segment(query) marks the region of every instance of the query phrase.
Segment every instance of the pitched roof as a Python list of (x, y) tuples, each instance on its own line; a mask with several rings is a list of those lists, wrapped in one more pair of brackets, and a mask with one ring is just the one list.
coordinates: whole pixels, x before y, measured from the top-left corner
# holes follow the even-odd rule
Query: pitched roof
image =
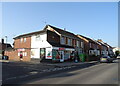
[(5, 43), (0, 43), (0, 50), (4, 50), (8, 48), (12, 48), (11, 44)]
[(72, 38), (76, 39), (80, 40), (79, 39), (76, 35), (72, 33), (61, 29), (53, 26), (51, 25), (46, 25), (43, 30), (38, 31), (25, 34), (20, 35), (14, 38), (15, 39), (22, 37), (26, 37), (30, 36), (34, 34), (37, 34), (45, 32), (47, 27), (49, 26), (59, 33), (63, 35), (68, 36)]
[(78, 35), (84, 38), (93, 43), (94, 43), (96, 42), (91, 39), (82, 35)]
[(20, 35), (12, 39), (15, 39), (23, 37), (28, 37), (34, 34), (37, 34), (45, 32), (45, 30), (42, 30), (38, 31), (25, 34)]
[(55, 27), (51, 25), (47, 25), (49, 26), (59, 33), (64, 36), (68, 36), (72, 38), (80, 40), (78, 39), (81, 39), (74, 34), (65, 30), (63, 30), (59, 28)]

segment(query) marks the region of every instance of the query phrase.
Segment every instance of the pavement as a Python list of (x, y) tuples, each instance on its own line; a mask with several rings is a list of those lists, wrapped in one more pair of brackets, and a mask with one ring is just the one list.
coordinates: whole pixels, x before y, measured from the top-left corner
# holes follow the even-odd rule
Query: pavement
[(98, 61), (94, 61), (86, 62), (76, 62), (72, 61), (60, 62), (62, 63), (58, 62), (56, 63), (52, 62), (54, 63), (50, 62), (44, 62), (40, 63), (40, 62), (35, 60), (35, 61), (26, 62), (18, 61), (14, 61), (4, 60), (0, 60), (0, 62), (5, 63), (17, 63), (22, 64), (20, 63), (25, 64), (29, 64), (27, 65), (32, 64), (34, 65), (37, 64), (35, 65), (40, 64), (48, 65), (61, 66), (70, 66), (83, 64), (90, 63), (98, 63)]
[(60, 72), (66, 71), (78, 69), (82, 69), (92, 67), (90, 66), (98, 65), (99, 63), (98, 61), (84, 62), (77, 62), (79, 63), (71, 62), (55, 63), (41, 63), (38, 61), (25, 62), (15, 61), (4, 60), (0, 60), (0, 63), (2, 63), (2, 74), (3, 80), (1, 81), (5, 84), (16, 83), (23, 83), (24, 81), (28, 81), (33, 79), (37, 79), (38, 78), (47, 76), (51, 74), (62, 73)]

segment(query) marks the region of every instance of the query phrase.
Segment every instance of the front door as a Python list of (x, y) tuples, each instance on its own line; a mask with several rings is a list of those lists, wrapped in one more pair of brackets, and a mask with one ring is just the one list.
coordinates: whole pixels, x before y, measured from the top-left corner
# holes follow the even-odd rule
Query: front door
[(59, 51), (60, 57), (60, 62), (64, 62), (64, 51)]
[(45, 53), (46, 55), (45, 51), (46, 53), (45, 48), (40, 48), (40, 61), (46, 60), (45, 59), (46, 56)]

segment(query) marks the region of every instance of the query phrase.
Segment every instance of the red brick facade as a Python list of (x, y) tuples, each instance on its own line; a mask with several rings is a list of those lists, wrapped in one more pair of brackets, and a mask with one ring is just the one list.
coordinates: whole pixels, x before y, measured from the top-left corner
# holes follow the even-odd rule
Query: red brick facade
[(14, 50), (8, 51), (5, 52), (5, 55), (9, 56), (9, 60), (21, 61), (20, 60), (20, 51), (22, 53), (23, 57), (23, 61), (30, 61), (31, 60), (30, 56), (31, 56), (30, 52), (31, 54), (31, 37), (25, 37), (21, 38), (18, 38), (14, 40)]

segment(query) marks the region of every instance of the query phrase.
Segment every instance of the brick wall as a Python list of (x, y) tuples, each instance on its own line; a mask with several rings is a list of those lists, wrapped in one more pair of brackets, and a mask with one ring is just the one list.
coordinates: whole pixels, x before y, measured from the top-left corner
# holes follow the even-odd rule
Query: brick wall
[[(14, 48), (31, 48), (31, 37), (23, 37), (23, 38), (15, 39), (14, 42)], [(26, 38), (26, 42), (24, 42), (24, 39)], [(22, 43), (21, 40), (22, 39)]]
[[(17, 50), (13, 50), (9, 51), (5, 51), (5, 55), (9, 56), (9, 60), (20, 61), (20, 56), (18, 55), (19, 51)], [(26, 51), (27, 55), (25, 56), (23, 56), (23, 61), (30, 61), (31, 60), (30, 55), (30, 49), (24, 49), (26, 50), (21, 53), (25, 53)]]
[[(25, 37), (25, 41), (24, 38), (23, 36), (22, 40), (21, 42), (21, 38), (15, 39), (14, 42), (14, 50), (6, 51), (5, 50), (5, 55), (9, 56), (9, 60), (20, 61), (20, 51), (22, 52), (23, 56), (23, 61), (30, 61), (31, 60), (30, 55), (31, 57), (31, 37)], [(24, 50), (21, 51), (20, 48), (21, 49), (24, 48)]]

